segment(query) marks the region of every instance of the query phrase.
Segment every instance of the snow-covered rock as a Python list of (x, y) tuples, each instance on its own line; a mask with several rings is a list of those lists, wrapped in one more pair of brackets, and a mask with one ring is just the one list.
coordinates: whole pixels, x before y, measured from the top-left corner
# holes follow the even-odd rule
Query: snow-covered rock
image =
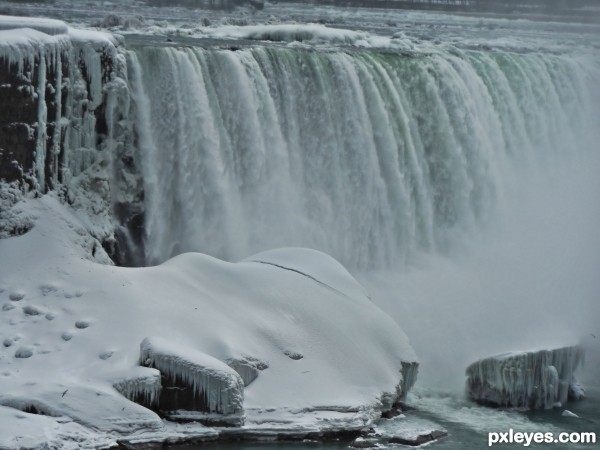
[[(164, 380), (158, 403), (158, 409), (165, 411), (199, 411), (218, 415), (220, 421), (228, 420), (221, 416), (234, 416), (233, 423), (238, 424), (243, 423), (243, 410), (244, 384), (238, 373), (223, 362), (211, 356), (193, 349), (183, 347), (163, 339), (153, 338), (145, 338), (141, 344), (140, 363), (144, 366), (159, 369)], [(186, 413), (178, 413), (179, 417)]]
[(233, 358), (226, 361), (227, 364), (239, 374), (245, 386), (247, 386), (255, 380), (259, 375), (261, 371), (268, 368), (268, 363), (249, 356), (245, 356), (240, 358)]
[[(130, 150), (133, 132), (128, 118), (130, 97), (127, 82), (127, 71), (124, 51), (116, 37), (107, 33), (70, 28), (60, 21), (23, 17), (0, 16), (0, 96), (4, 108), (0, 108), (0, 179), (13, 184), (0, 188), (0, 237), (23, 234), (30, 229), (32, 220), (17, 208), (7, 206), (19, 191), (35, 191), (43, 193), (53, 189), (60, 190), (72, 206), (79, 211), (86, 228), (107, 248), (118, 254), (113, 214), (116, 209), (125, 223), (128, 218), (126, 208), (114, 204), (131, 203), (137, 192), (135, 185), (139, 178), (127, 172), (123, 159)], [(109, 180), (125, 184), (126, 202), (111, 188)]]
[(496, 405), (535, 409), (542, 408), (547, 409), (564, 404), (570, 398), (575, 399), (583, 397), (583, 390), (578, 384), (574, 374), (585, 358), (583, 349), (577, 346), (571, 346), (552, 350), (507, 353), (483, 359), (475, 362), (466, 369), (467, 381), (467, 392), (470, 398), (477, 401)]
[(59, 20), (44, 18), (23, 17), (15, 16), (8, 16), (0, 15), (0, 30), (16, 30), (29, 29), (38, 31), (48, 35), (59, 35), (68, 33), (68, 26), (63, 22)]
[[(405, 414), (401, 414), (389, 419), (382, 419), (366, 436), (362, 442), (369, 442), (378, 446), (387, 448), (389, 444), (399, 444), (409, 446), (418, 446), (432, 442), (448, 435), (446, 429), (439, 424), (414, 414), (409, 411)], [(361, 441), (357, 440), (360, 444), (357, 446), (353, 444), (356, 448), (368, 448), (360, 446)]]
[(120, 393), (127, 398), (137, 403), (148, 406), (152, 406), (157, 404), (162, 388), (160, 371), (156, 369), (140, 366), (132, 369), (122, 376), (116, 376), (112, 386)]
[[(360, 285), (334, 259), (315, 251), (291, 249), (264, 254), (239, 263), (229, 263), (201, 254), (183, 254), (159, 266), (134, 269), (98, 264), (91, 238), (76, 213), (61, 202), (56, 193), (50, 193), (39, 198), (23, 197), (18, 206), (32, 221), (32, 229), (20, 236), (0, 240), (0, 304), (14, 306), (0, 310), (0, 340), (10, 340), (11, 346), (0, 346), (0, 405), (44, 414), (48, 420), (23, 419), (25, 423), (63, 430), (56, 417), (67, 417), (97, 438), (138, 442), (161, 442), (175, 439), (229, 437), (321, 436), (345, 430), (359, 430), (372, 425), (402, 394), (403, 364), (418, 361), (400, 327), (371, 302)], [(247, 418), (244, 427), (214, 430), (198, 424), (182, 424), (176, 429), (160, 420), (152, 403), (169, 386), (157, 371), (168, 378), (180, 376), (199, 392), (212, 381), (202, 379), (202, 368), (217, 369), (245, 396), (233, 402), (214, 401), (215, 409), (243, 407)], [(233, 361), (253, 367), (261, 373), (246, 387)], [(178, 419), (196, 419), (211, 413), (190, 411), (183, 408), (168, 415)], [(15, 352), (22, 347), (31, 350), (28, 358), (15, 358)], [(20, 433), (16, 428), (1, 435), (8, 442)], [(207, 392), (217, 392), (224, 383), (219, 382)], [(15, 292), (23, 294), (17, 302), (9, 298)], [(24, 314), (24, 308), (41, 314)], [(302, 355), (301, 360), (287, 355)], [(140, 362), (153, 368), (140, 367)]]

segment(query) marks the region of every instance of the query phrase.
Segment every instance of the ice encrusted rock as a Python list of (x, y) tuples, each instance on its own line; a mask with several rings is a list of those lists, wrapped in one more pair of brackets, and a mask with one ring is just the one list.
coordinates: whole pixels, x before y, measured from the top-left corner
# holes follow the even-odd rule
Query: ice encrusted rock
[[(243, 412), (244, 384), (239, 374), (225, 363), (211, 356), (193, 349), (186, 348), (164, 340), (155, 338), (145, 338), (141, 344), (141, 365), (158, 369), (174, 390), (178, 390), (183, 386), (192, 388), (193, 402), (194, 407), (203, 412), (240, 416)], [(180, 400), (176, 394), (170, 395), (169, 387), (165, 384), (159, 400), (159, 409), (174, 411), (187, 408), (183, 405), (178, 404)]]
[(59, 20), (43, 18), (22, 17), (14, 16), (0, 16), (0, 30), (31, 29), (41, 32), (48, 35), (57, 35), (66, 34), (68, 31), (68, 26), (63, 22)]
[(146, 406), (151, 406), (157, 403), (159, 399), (162, 387), (161, 382), (161, 375), (159, 370), (146, 367), (136, 367), (134, 370), (114, 380), (113, 386), (118, 392), (128, 399)]
[(545, 350), (530, 352), (506, 353), (479, 360), (472, 364), (466, 369), (467, 381), (467, 392), (470, 398), (479, 402), (502, 406), (538, 409), (542, 408), (547, 409), (563, 404), (569, 400), (582, 398), (583, 392), (576, 379), (574, 373), (582, 363), (584, 358), (584, 350), (576, 345), (552, 350)]
[(227, 365), (236, 371), (240, 376), (245, 386), (247, 386), (257, 378), (261, 371), (269, 367), (269, 364), (254, 357), (245, 356), (240, 358), (231, 358), (226, 361)]
[(160, 431), (165, 427), (157, 414), (124, 398), (108, 386), (90, 385), (84, 383), (66, 384), (49, 381), (45, 383), (31, 383), (0, 393), (0, 405), (52, 417), (68, 417), (75, 422), (90, 429), (106, 433), (114, 433), (118, 435), (130, 435), (138, 431)]
[(448, 435), (447, 430), (439, 424), (413, 414), (406, 413), (406, 415), (402, 414), (393, 418), (381, 421), (374, 427), (373, 432), (376, 442), (387, 447), (390, 444), (399, 444), (409, 446), (419, 446), (439, 439)]

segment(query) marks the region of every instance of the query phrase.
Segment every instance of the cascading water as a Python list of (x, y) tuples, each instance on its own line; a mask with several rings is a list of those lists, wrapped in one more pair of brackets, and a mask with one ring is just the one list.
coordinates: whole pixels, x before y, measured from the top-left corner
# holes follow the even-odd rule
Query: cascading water
[(153, 265), (183, 251), (198, 251), (234, 261), (264, 249), (281, 246), (305, 246), (323, 250), (352, 268), (392, 267), (419, 251), (444, 251), (464, 236), (493, 219), (519, 179), (573, 148), (586, 146), (585, 137), (593, 127), (598, 108), (590, 94), (599, 61), (567, 55), (475, 51), (451, 49), (411, 57), (382, 51), (338, 50), (316, 51), (311, 49), (260, 46), (238, 50), (141, 47), (128, 52), (130, 90), (136, 104), (139, 160), (144, 180), (146, 251), (146, 262)]

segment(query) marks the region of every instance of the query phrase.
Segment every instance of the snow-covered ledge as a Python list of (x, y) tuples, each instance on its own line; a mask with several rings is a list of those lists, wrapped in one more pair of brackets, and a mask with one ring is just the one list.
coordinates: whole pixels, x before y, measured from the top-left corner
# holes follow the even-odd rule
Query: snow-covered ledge
[[(225, 262), (202, 254), (183, 254), (155, 267), (132, 269), (101, 264), (108, 259), (77, 215), (52, 192), (39, 198), (23, 198), (11, 207), (14, 221), (27, 220), (25, 234), (0, 240), (0, 326), (2, 342), (0, 349), (0, 447), (14, 448), (19, 439), (50, 444), (64, 441), (61, 436), (73, 436), (80, 447), (95, 447), (118, 442), (133, 444), (224, 438), (289, 438), (326, 436), (350, 430), (356, 432), (372, 426), (401, 396), (414, 379), (414, 370), (405, 370), (418, 361), (405, 335), (395, 322), (372, 303), (363, 289), (340, 264), (327, 255), (307, 249), (285, 249), (267, 252), (238, 263)], [(229, 381), (211, 384), (210, 380), (195, 384), (212, 393), (233, 385), (236, 401), (214, 403), (235, 412), (242, 404), (246, 419), (244, 426), (220, 428), (161, 420), (160, 396), (168, 385), (160, 375), (188, 373), (184, 377), (191, 386), (204, 369), (215, 369)], [(167, 343), (152, 338), (143, 345), (140, 360), (140, 343), (148, 336), (162, 336)], [(247, 375), (245, 388), (238, 371), (257, 369)]]
[(584, 397), (584, 391), (577, 381), (575, 373), (584, 360), (584, 350), (576, 345), (557, 349), (526, 352), (516, 352), (501, 354), (476, 361), (466, 369), (467, 381), (467, 392), (470, 398), (479, 402), (500, 406), (537, 409), (543, 408), (547, 409), (560, 406), (570, 400), (578, 400)]
[(159, 369), (163, 381), (157, 408), (174, 419), (181, 418), (193, 418), (201, 422), (210, 424), (241, 425), (244, 420), (243, 410), (244, 384), (239, 374), (226, 364), (211, 356), (190, 348), (186, 348), (163, 339), (155, 338), (145, 338), (141, 344), (140, 365)]

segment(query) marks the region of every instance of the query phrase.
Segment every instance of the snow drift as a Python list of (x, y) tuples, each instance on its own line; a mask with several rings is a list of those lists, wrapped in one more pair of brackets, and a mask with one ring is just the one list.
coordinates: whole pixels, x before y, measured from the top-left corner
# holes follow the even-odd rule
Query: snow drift
[[(258, 416), (267, 409), (279, 417), (286, 416), (285, 430), (306, 426), (315, 433), (321, 430), (361, 429), (374, 421), (402, 395), (402, 364), (417, 361), (404, 333), (388, 316), (374, 306), (358, 283), (335, 260), (314, 250), (292, 249), (267, 252), (240, 263), (228, 263), (200, 254), (186, 253), (155, 267), (130, 269), (98, 264), (92, 259), (101, 257), (101, 246), (92, 255), (93, 239), (86, 233), (80, 221), (51, 193), (39, 199), (24, 200), (18, 204), (33, 219), (33, 228), (24, 235), (0, 240), (0, 322), (1, 338), (11, 345), (0, 348), (1, 405), (23, 410), (22, 428), (6, 427), (0, 418), (1, 445), (18, 435), (28, 435), (30, 427), (56, 425), (59, 416), (95, 432), (95, 438), (134, 438), (140, 433), (150, 433), (157, 441), (173, 434), (154, 412), (127, 399), (145, 399), (150, 408), (162, 395), (157, 371), (166, 376), (208, 394), (209, 412), (246, 414), (245, 431), (259, 427), (267, 434), (273, 425)], [(225, 362), (238, 361), (257, 368), (259, 374), (245, 389), (241, 377)], [(30, 420), (27, 412), (38, 412), (48, 416), (48, 420)], [(28, 358), (16, 358), (19, 347), (31, 349)], [(293, 266), (293, 270), (266, 261)], [(153, 368), (139, 368), (140, 362)]]

